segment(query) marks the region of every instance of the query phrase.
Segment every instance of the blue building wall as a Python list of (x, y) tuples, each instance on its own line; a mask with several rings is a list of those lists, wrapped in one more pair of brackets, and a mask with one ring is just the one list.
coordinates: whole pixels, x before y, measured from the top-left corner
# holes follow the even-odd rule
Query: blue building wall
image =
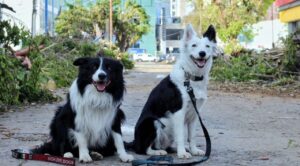
[[(156, 5), (155, 0), (136, 0), (146, 11), (146, 12), (150, 18), (150, 23), (149, 21), (150, 27), (150, 29), (148, 33), (146, 34), (137, 42), (139, 46), (139, 48), (147, 50), (146, 51), (146, 52), (151, 54), (154, 55), (156, 54), (156, 38), (155, 34), (156, 22)], [(122, 0), (122, 4), (123, 3), (127, 0)]]
[(155, 0), (137, 0), (139, 4), (143, 6), (145, 9), (150, 18), (150, 30), (147, 34), (143, 36), (140, 42), (140, 48), (142, 48), (146, 49), (147, 53), (154, 55), (156, 54), (156, 38), (155, 34), (156, 22), (156, 9)]

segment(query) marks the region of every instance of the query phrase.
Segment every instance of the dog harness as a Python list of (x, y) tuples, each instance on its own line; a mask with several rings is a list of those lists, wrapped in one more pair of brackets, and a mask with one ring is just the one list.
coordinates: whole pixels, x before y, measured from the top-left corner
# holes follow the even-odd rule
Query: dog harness
[(198, 160), (190, 162), (179, 163), (175, 163), (172, 156), (151, 156), (150, 158), (142, 160), (142, 159), (132, 161), (132, 166), (138, 166), (142, 165), (153, 166), (157, 165), (172, 166), (192, 166), (203, 162), (209, 159), (211, 151), (211, 142), (209, 134), (204, 124), (203, 123), (202, 119), (196, 105), (196, 99), (194, 94), (193, 89), (190, 85), (190, 80), (195, 81), (202, 81), (204, 77), (202, 76), (198, 76), (192, 75), (187, 72), (182, 68), (185, 74), (184, 73), (185, 77), (184, 85), (186, 88), (187, 93), (188, 93), (195, 111), (197, 115), (199, 120), (205, 137), (206, 143), (206, 148), (205, 155), (201, 158)]

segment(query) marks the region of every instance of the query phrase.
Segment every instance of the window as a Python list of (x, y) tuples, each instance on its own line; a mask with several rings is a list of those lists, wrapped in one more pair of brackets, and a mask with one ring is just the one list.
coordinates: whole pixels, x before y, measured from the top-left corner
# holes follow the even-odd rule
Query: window
[(181, 29), (166, 29), (166, 40), (180, 40), (182, 36), (183, 32), (183, 30)]

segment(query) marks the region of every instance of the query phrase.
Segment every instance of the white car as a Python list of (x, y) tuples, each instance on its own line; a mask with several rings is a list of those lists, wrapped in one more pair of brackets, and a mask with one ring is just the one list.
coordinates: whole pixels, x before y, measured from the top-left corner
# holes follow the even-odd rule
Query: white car
[(133, 56), (133, 60), (136, 61), (140, 62), (149, 61), (156, 62), (158, 61), (158, 57), (154, 56), (150, 54), (144, 53), (140, 54), (134, 54)]

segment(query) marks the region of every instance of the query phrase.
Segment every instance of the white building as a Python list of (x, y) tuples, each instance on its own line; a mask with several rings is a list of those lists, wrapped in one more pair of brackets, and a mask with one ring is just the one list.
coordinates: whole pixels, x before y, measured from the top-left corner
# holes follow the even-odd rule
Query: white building
[[(25, 26), (23, 27), (28, 30), (34, 34), (42, 34), (47, 32), (51, 35), (55, 34), (54, 33), (54, 22), (55, 18), (59, 12), (61, 4), (62, 4), (61, 0), (0, 0), (0, 2), (7, 5), (11, 7), (16, 11), (15, 13), (8, 10), (2, 9), (1, 11), (2, 19), (5, 20), (11, 20), (11, 22), (21, 26)], [(36, 8), (35, 22), (35, 26), (33, 26), (34, 22), (33, 21), (33, 12), (34, 2), (36, 3), (35, 10)], [(46, 7), (48, 8), (47, 12), (45, 12)]]
[(158, 23), (158, 29), (159, 29), (157, 38), (159, 39), (158, 41), (159, 45), (158, 50), (161, 54), (170, 54), (176, 55), (179, 53), (180, 41), (183, 33), (184, 25), (182, 24), (182, 20), (184, 16), (185, 16), (191, 11), (191, 7), (187, 0), (161, 0), (158, 6), (161, 7), (157, 9), (159, 9), (158, 16), (159, 16)]
[(275, 47), (280, 46), (281, 42), (281, 38), (286, 37), (288, 34), (288, 28), (287, 24), (282, 23), (277, 19), (273, 20), (269, 20), (261, 21), (257, 23), (252, 26), (254, 34), (255, 34), (254, 38), (249, 42), (241, 42), (241, 43), (245, 48), (258, 50), (265, 49), (269, 49), (273, 48), (273, 44)]

